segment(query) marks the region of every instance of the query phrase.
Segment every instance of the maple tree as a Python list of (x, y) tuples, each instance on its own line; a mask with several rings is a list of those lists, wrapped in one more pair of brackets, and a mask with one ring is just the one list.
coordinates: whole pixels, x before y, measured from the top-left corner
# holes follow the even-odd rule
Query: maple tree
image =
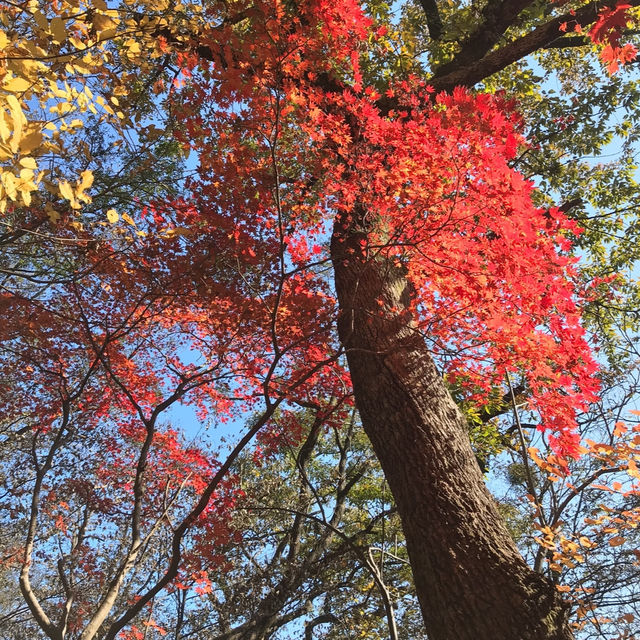
[[(429, 638), (571, 638), (561, 591), (524, 563), (485, 486), (468, 438), (467, 425), (442, 378), (470, 405), (483, 406), (507, 389), (510, 376), (519, 376), (562, 473), (580, 452), (575, 416), (596, 399), (595, 367), (578, 309), (614, 278), (611, 274), (583, 283), (570, 247), (581, 231), (564, 207), (537, 207), (534, 185), (512, 166), (528, 144), (517, 106), (503, 93), (474, 93), (469, 89), (533, 52), (562, 40), (568, 28), (589, 30), (611, 72), (634, 55), (633, 45), (620, 43), (635, 4), (534, 7), (532, 2), (489, 2), (468, 22), (465, 7), (445, 17), (428, 1), (424, 15), (433, 45), (430, 73), (385, 73), (402, 62), (402, 55), (385, 67), (396, 36), (354, 2), (260, 3), (111, 4), (95, 2), (2, 3), (2, 205), (10, 250), (3, 290), (3, 384), (8, 426), (28, 443), (22, 450), (28, 495), (16, 488), (12, 499), (29, 501), (26, 540), (12, 557), (19, 564), (21, 593), (41, 631), (51, 638), (142, 637), (138, 619), (163, 589), (180, 583), (187, 566), (198, 581), (220, 561), (214, 549), (232, 534), (223, 522), (235, 499), (232, 466), (244, 447), (282, 411), (295, 433), (294, 407), (325, 399), (325, 424), (340, 424), (354, 401), (396, 501)], [(229, 456), (218, 462), (187, 446), (159, 423), (164, 412), (177, 403), (191, 404), (200, 417), (253, 418)], [(175, 188), (122, 189), (127, 204), (106, 193), (92, 201), (92, 190), (109, 191), (108, 173), (143, 174), (163, 152), (144, 149), (170, 134), (198, 164)], [(54, 604), (45, 604), (32, 585), (37, 555), (53, 553), (47, 526), (60, 530), (59, 585)], [(97, 162), (86, 134), (94, 124), (117, 148), (139, 148), (135, 167)], [(111, 556), (98, 558), (85, 533), (94, 513), (119, 547)], [(142, 577), (135, 571), (156, 535), (170, 541), (170, 559)], [(97, 484), (89, 486), (73, 472), (81, 459)], [(101, 470), (91, 467), (100, 451), (110, 460)], [(78, 579), (80, 567), (93, 577), (95, 588)], [(461, 32), (453, 40), (444, 37), (457, 23)], [(53, 267), (47, 242), (58, 247)], [(199, 554), (183, 552), (192, 542)]]

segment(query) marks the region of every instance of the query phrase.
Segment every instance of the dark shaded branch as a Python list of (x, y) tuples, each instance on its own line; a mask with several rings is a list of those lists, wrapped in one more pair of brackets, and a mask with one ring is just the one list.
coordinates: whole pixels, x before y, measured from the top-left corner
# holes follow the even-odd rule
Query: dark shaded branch
[(552, 49), (575, 48), (591, 45), (589, 38), (582, 35), (575, 35), (573, 36), (567, 36), (561, 37), (544, 47), (546, 49)]
[(513, 25), (522, 11), (532, 4), (535, 0), (490, 0), (481, 12), (481, 19), (475, 29), (463, 42), (459, 51), (450, 62), (443, 64), (436, 72), (436, 76), (445, 76), (481, 59), (497, 44), (509, 27)]
[[(430, 83), (436, 91), (450, 91), (456, 86), (463, 86), (470, 87), (536, 51), (547, 47), (561, 37), (560, 25), (564, 23), (576, 23), (585, 26), (595, 21), (603, 6), (601, 2), (593, 2), (575, 11), (574, 15), (567, 13), (557, 17), (538, 27), (526, 35), (511, 42), (496, 50), (481, 57), (479, 55), (461, 60), (459, 55), (450, 63), (439, 68), (431, 78)], [(640, 0), (629, 0), (629, 4), (634, 7), (640, 5)]]
[(313, 629), (320, 624), (335, 623), (339, 622), (339, 619), (335, 615), (330, 613), (326, 613), (319, 616), (315, 618), (306, 624), (305, 629), (305, 640), (312, 640), (313, 636)]
[(436, 41), (440, 39), (442, 35), (443, 27), (436, 0), (417, 0), (423, 11), (426, 18), (429, 36), (432, 40)]

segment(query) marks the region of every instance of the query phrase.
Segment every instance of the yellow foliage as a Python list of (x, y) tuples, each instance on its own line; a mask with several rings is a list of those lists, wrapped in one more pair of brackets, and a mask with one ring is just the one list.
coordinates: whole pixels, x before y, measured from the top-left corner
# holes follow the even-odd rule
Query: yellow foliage
[[(80, 143), (77, 137), (90, 117), (110, 127), (118, 139), (124, 140), (123, 125), (129, 126), (132, 119), (127, 98), (136, 88), (136, 80), (157, 67), (159, 57), (172, 48), (167, 42), (164, 52), (159, 52), (157, 33), (160, 24), (167, 24), (162, 12), (169, 10), (170, 2), (147, 0), (109, 4), (104, 0), (30, 0), (26, 3), (9, 5), (0, 12), (0, 215), (11, 203), (27, 206), (41, 204), (53, 222), (61, 217), (48, 201), (53, 196), (76, 212), (91, 201), (90, 192), (93, 180), (92, 172), (84, 167), (77, 175), (69, 175), (69, 162), (81, 152), (89, 161), (87, 146)], [(185, 25), (196, 33), (201, 26)], [(47, 166), (39, 166), (46, 155)], [(189, 10), (189, 15), (197, 16), (198, 12)], [(46, 200), (41, 200), (45, 191), (49, 194)], [(191, 5), (183, 3), (185, 12)]]

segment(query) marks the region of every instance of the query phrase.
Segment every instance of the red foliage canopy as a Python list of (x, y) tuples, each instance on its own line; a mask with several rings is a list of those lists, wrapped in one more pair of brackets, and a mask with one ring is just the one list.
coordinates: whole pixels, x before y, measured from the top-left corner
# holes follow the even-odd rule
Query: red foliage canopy
[[(369, 26), (354, 3), (336, 13), (334, 3), (306, 3), (303, 15), (290, 16), (277, 4), (253, 5), (254, 23), (241, 43), (233, 31), (204, 41), (210, 49), (213, 65), (194, 57), (183, 61), (192, 80), (182, 94), (186, 108), (183, 143), (199, 153), (198, 177), (188, 182), (192, 212), (180, 223), (203, 234), (224, 228), (245, 258), (263, 275), (273, 278), (270, 287), (261, 282), (260, 295), (272, 305), (277, 298), (277, 331), (283, 346), (298, 362), (317, 361), (317, 353), (326, 354), (326, 332), (308, 329), (334, 313), (330, 287), (318, 266), (328, 259), (324, 248), (335, 213), (361, 208), (377, 221), (367, 240), (370, 256), (387, 255), (405, 266), (415, 292), (414, 304), (419, 326), (445, 364), (448, 377), (480, 401), (512, 371), (523, 371), (532, 393), (531, 405), (542, 415), (542, 428), (551, 430), (559, 453), (577, 455), (574, 413), (595, 397), (594, 364), (580, 324), (578, 291), (570, 238), (580, 231), (561, 211), (537, 209), (532, 202), (533, 186), (509, 165), (525, 142), (515, 107), (500, 96), (473, 95), (459, 88), (450, 95), (438, 95), (415, 78), (389, 87), (383, 98), (373, 87), (362, 86), (357, 51)], [(302, 313), (308, 333), (304, 343), (290, 323)], [(321, 336), (325, 343), (308, 339), (310, 334)]]

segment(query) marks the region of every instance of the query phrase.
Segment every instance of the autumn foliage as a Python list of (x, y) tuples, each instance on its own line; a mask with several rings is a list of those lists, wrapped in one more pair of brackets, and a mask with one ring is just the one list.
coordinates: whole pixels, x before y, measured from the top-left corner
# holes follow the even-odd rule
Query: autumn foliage
[[(531, 204), (533, 186), (508, 165), (525, 143), (514, 107), (500, 96), (473, 95), (458, 89), (451, 96), (437, 95), (415, 78), (389, 87), (382, 97), (374, 88), (363, 86), (355, 52), (368, 26), (355, 7), (346, 7), (338, 16), (321, 4), (306, 6), (310, 16), (261, 21), (234, 49), (234, 35), (208, 44), (214, 64), (185, 56), (186, 74), (197, 79), (184, 90), (184, 144), (199, 153), (198, 177), (187, 182), (194, 210), (186, 228), (227, 228), (247, 260), (261, 265), (266, 257), (279, 255), (281, 265), (293, 265), (296, 271), (276, 295), (292, 295), (291, 302), (282, 302), (277, 323), (285, 328), (290, 308), (304, 313), (317, 299), (321, 305), (310, 314), (319, 319), (331, 303), (324, 279), (304, 267), (328, 259), (321, 242), (328, 236), (330, 217), (362, 207), (377, 217), (379, 231), (367, 237), (367, 251), (388, 255), (405, 265), (415, 290), (415, 304), (421, 327), (447, 362), (448, 376), (479, 399), (504, 380), (506, 371), (525, 371), (534, 406), (543, 416), (543, 427), (556, 432), (558, 452), (575, 456), (578, 444), (572, 430), (573, 413), (594, 398), (593, 362), (580, 325), (569, 238), (580, 231), (558, 209), (542, 210)], [(354, 79), (353, 88), (334, 89), (337, 73)], [(310, 41), (309, 33), (321, 19), (323, 30)], [(269, 265), (278, 279), (278, 261)]]
[[(581, 324), (580, 305), (590, 294), (579, 281), (572, 243), (582, 230), (558, 208), (536, 207), (534, 183), (511, 166), (528, 145), (517, 105), (503, 94), (475, 94), (464, 88), (439, 94), (417, 76), (377, 84), (367, 77), (367, 46), (385, 35), (354, 0), (315, 0), (294, 8), (277, 0), (204, 5), (187, 24), (172, 25), (165, 14), (147, 19), (132, 13), (126, 20), (102, 1), (69, 19), (45, 11), (3, 6), (3, 16), (18, 26), (0, 32), (4, 61), (0, 108), (1, 212), (18, 233), (10, 250), (36, 270), (48, 259), (41, 237), (53, 240), (62, 260), (41, 289), (37, 276), (24, 286), (20, 269), (9, 273), (0, 293), (1, 333), (0, 388), (6, 423), (21, 425), (20, 455), (33, 487), (26, 544), (6, 562), (20, 569), (23, 596), (44, 633), (107, 629), (105, 638), (144, 636), (131, 622), (163, 588), (209, 590), (208, 573), (225, 568), (220, 548), (240, 535), (226, 524), (241, 490), (229, 467), (253, 435), (260, 433), (264, 456), (299, 442), (302, 430), (293, 409), (302, 406), (324, 407), (326, 425), (341, 425), (354, 402), (334, 324), (339, 311), (330, 276), (329, 241), (342, 242), (353, 225), (363, 228), (361, 249), (373, 260), (380, 256), (403, 269), (412, 289), (410, 310), (416, 330), (425, 336), (448, 381), (469, 404), (485, 405), (511, 374), (523, 378), (529, 409), (537, 414), (562, 474), (581, 451), (575, 416), (597, 398), (596, 366)], [(99, 113), (120, 141), (135, 123), (136, 96), (127, 92), (137, 64), (146, 72), (169, 55), (177, 68), (171, 84), (158, 78), (144, 88), (179, 116), (171, 134), (198, 165), (173, 198), (134, 198), (133, 205), (84, 216), (95, 182), (88, 148), (86, 162), (73, 164), (70, 146), (87, 119)], [(200, 419), (249, 424), (239, 446), (225, 462), (186, 442), (164, 418), (180, 404)], [(620, 45), (628, 5), (605, 8), (589, 33), (611, 70), (636, 55), (632, 45)], [(36, 532), (55, 529), (64, 558), (60, 568), (63, 593), (52, 607), (40, 605), (28, 577), (53, 547)], [(151, 579), (136, 573), (136, 563), (158, 539), (170, 550), (168, 563), (155, 565)], [(550, 551), (560, 544), (550, 529), (541, 532)], [(30, 502), (21, 488), (11, 496), (13, 507)], [(98, 536), (110, 539), (110, 555), (94, 540)], [(44, 170), (49, 153), (60, 166)], [(99, 81), (105, 97), (89, 88)], [(130, 26), (137, 36), (121, 35)]]

